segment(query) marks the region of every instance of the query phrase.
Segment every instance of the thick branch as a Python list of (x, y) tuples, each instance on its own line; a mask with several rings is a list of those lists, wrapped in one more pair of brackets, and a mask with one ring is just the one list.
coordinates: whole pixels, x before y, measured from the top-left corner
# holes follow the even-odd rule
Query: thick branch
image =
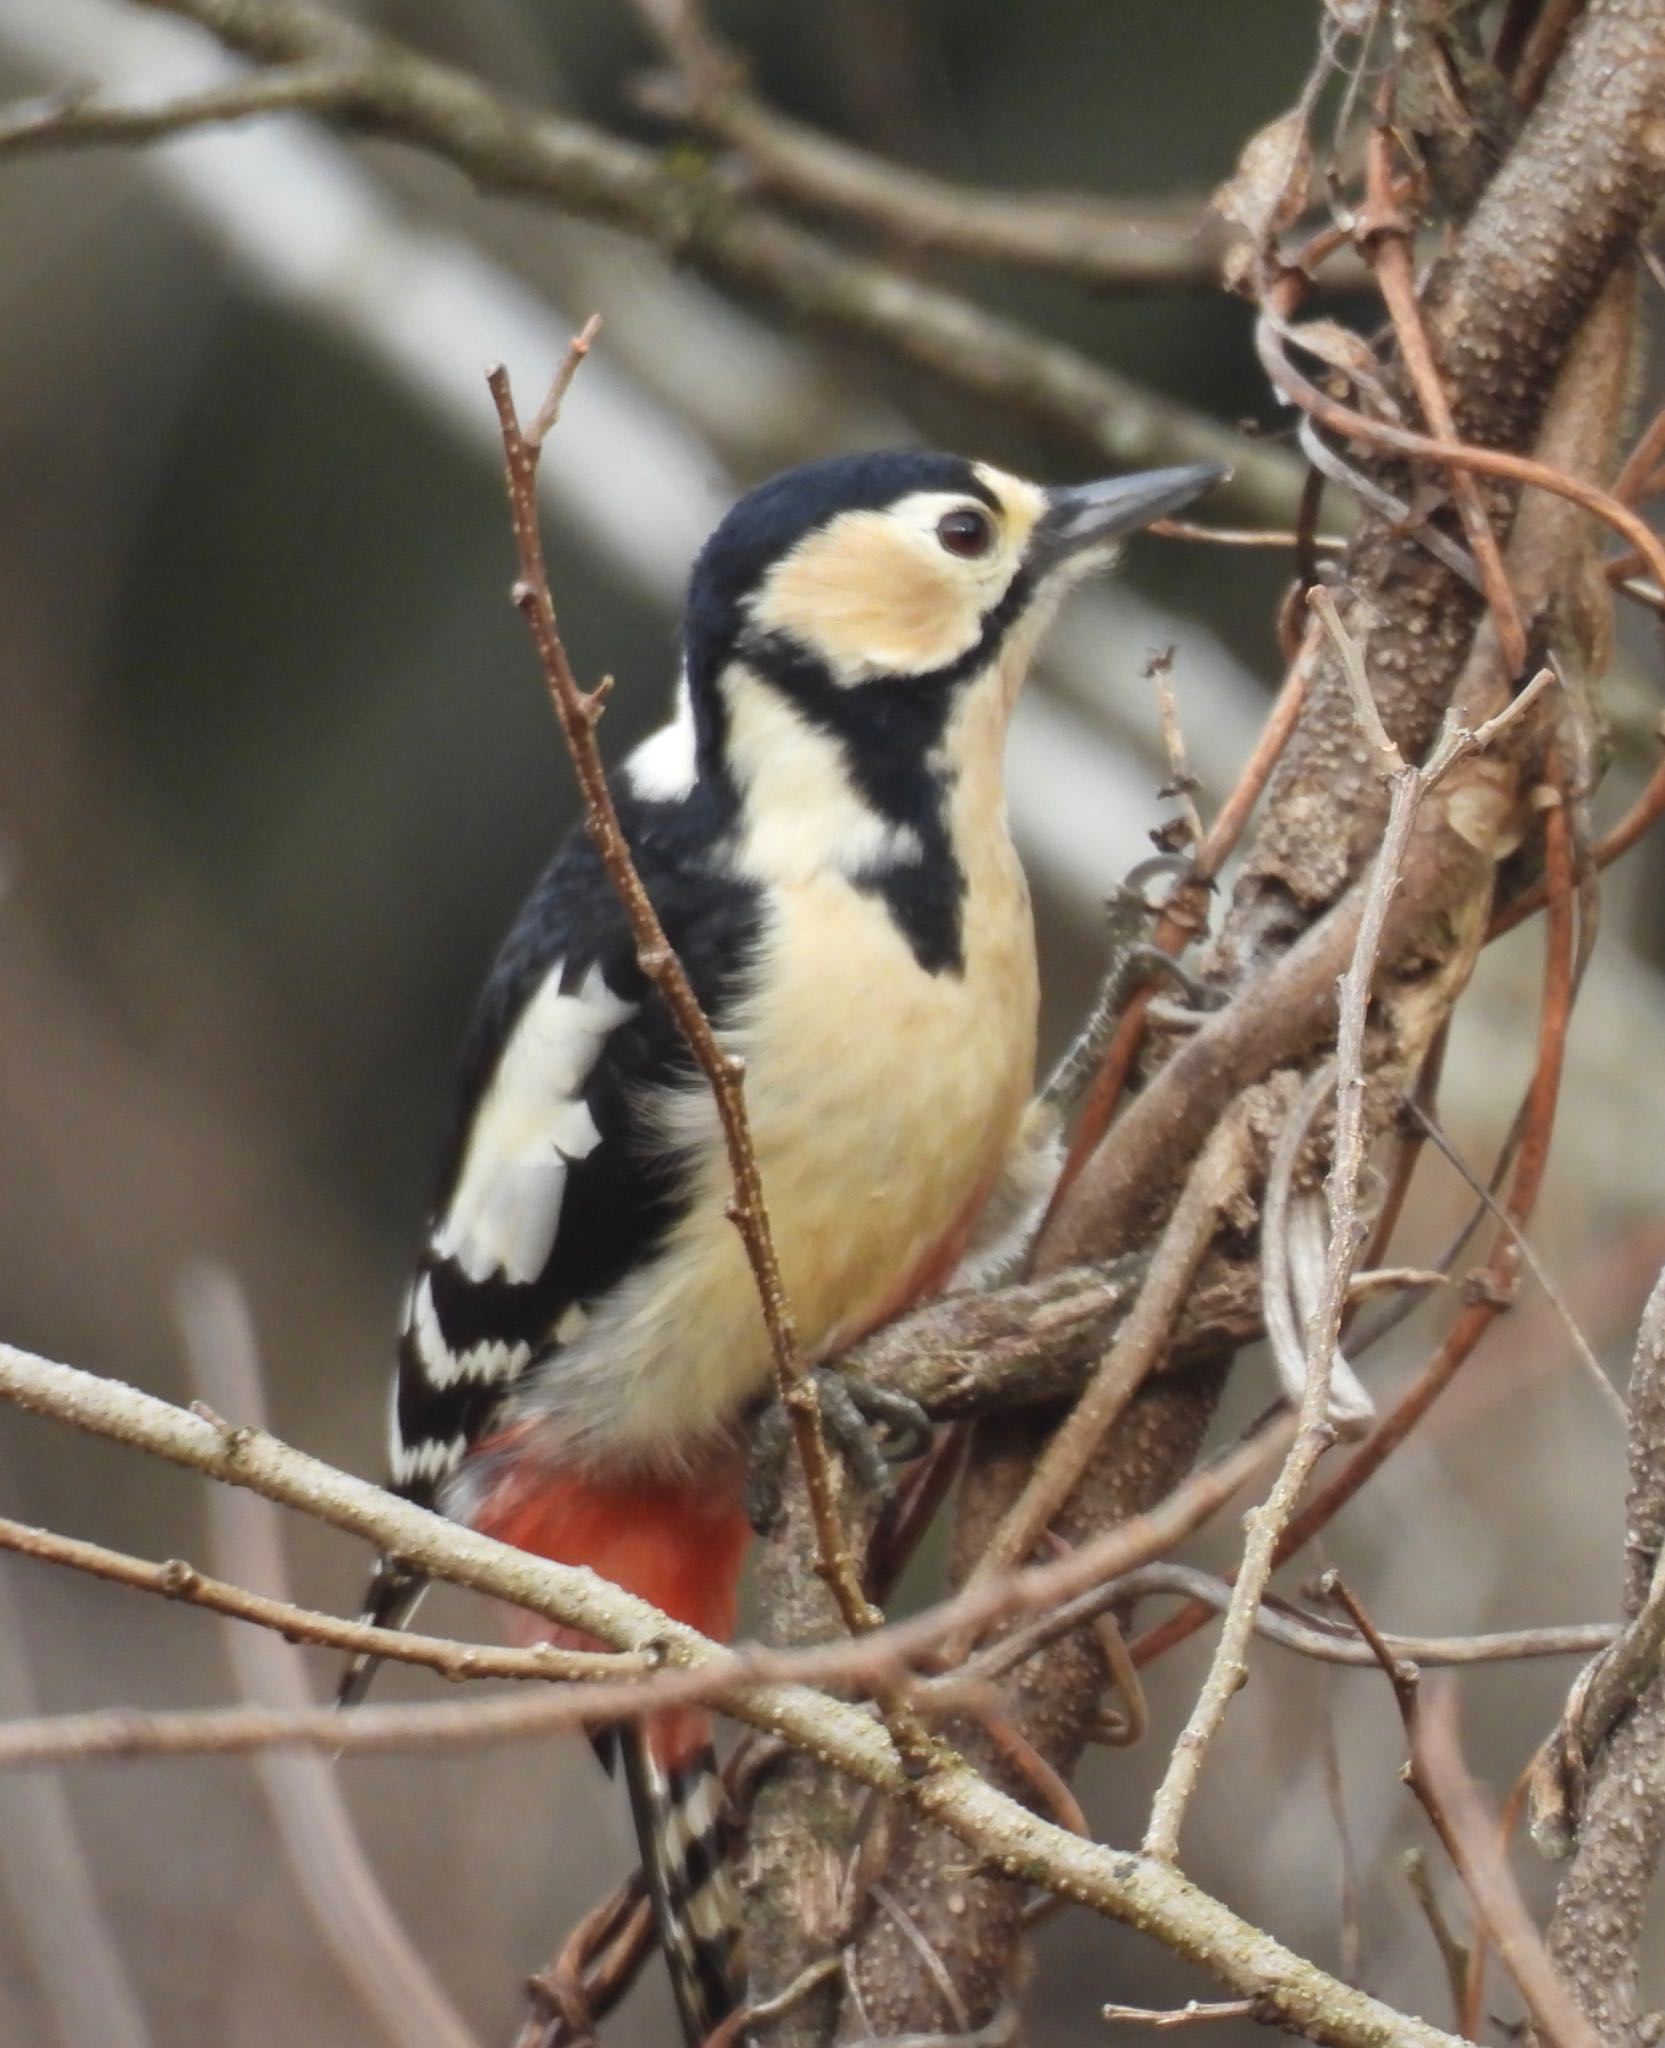
[[(1456, 2048), (1454, 2037), (1394, 2011), (1320, 1971), (1169, 1870), (1144, 1857), (1113, 1852), (1041, 1819), (945, 1756), (921, 1772), (907, 1769), (883, 1729), (859, 1710), (798, 1687), (764, 1687), (726, 1705), (753, 1725), (771, 1730), (875, 1790), (915, 1803), (980, 1858), (1021, 1884), (1046, 1888), (1142, 1930), (1212, 1971), (1241, 1995), (1257, 1998), (1291, 2030), (1343, 2048)], [(140, 1391), (0, 1344), (0, 1398), (254, 1491), (363, 1537), (431, 1574), (492, 1594), (623, 1649), (655, 1646), (697, 1668), (726, 1657), (718, 1646), (588, 1572), (535, 1558), (332, 1469), (265, 1434), (185, 1412)]]

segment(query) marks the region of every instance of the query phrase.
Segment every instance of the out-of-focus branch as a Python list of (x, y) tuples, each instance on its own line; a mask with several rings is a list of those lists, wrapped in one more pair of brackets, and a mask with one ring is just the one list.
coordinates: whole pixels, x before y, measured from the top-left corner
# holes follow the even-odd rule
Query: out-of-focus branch
[[(951, 292), (910, 279), (886, 264), (850, 255), (749, 199), (718, 169), (701, 169), (497, 93), (470, 74), (363, 29), (311, 0), (136, 0), (140, 4), (194, 21), (253, 63), (287, 73), (287, 89), (312, 93), (310, 108), (353, 130), (397, 140), (449, 162), (483, 189), (534, 199), (645, 238), (671, 258), (777, 304), (788, 316), (863, 341), (991, 405), (1023, 414), (1066, 436), (1092, 458), (1121, 468), (1207, 460), (1232, 464), (1235, 479), (1219, 493), (1220, 508), (1269, 523), (1289, 522), (1297, 496), (1296, 473), (1286, 455), (1209, 422)], [(122, 105), (71, 98), (13, 121), (10, 149), (110, 142), (124, 122)], [(181, 130), (202, 118), (200, 97), (171, 128), (155, 105), (125, 108), (139, 140)], [(211, 97), (208, 119), (230, 119), (235, 104), (230, 91)]]
[(637, 81), (636, 98), (646, 110), (736, 150), (756, 184), (806, 207), (871, 229), (903, 248), (1067, 275), (1098, 290), (1203, 289), (1216, 287), (1232, 235), (1203, 201), (1114, 203), (1084, 194), (999, 192), (963, 187), (834, 139), (765, 105), (748, 86), (744, 60), (714, 36), (701, 11), (687, 0), (637, 0), (636, 10), (675, 68)]
[[(1651, 1658), (1630, 1661), (1623, 1698), (1610, 1702), (1604, 1729), (1571, 1715), (1557, 1747), (1574, 1753), (1580, 1798), (1570, 1809), (1575, 1821), (1574, 1845), (1548, 1932), (1549, 1952), (1608, 2048), (1639, 2048), (1658, 2037), (1658, 2022), (1645, 2019), (1639, 1975), (1648, 1950), (1648, 1905), (1665, 1844), (1665, 1672), (1655, 1631)], [(1630, 1478), (1625, 1545), (1625, 1611), (1634, 1633), (1650, 1609), (1665, 1603), (1665, 1280), (1662, 1275), (1644, 1312), (1634, 1356), (1630, 1392)]]
[[(476, 2038), (406, 1933), (369, 1864), (346, 1805), (343, 1783), (325, 1755), (259, 1754), (255, 1767), (275, 1831), (314, 1927), (387, 2041), (399, 2048), (480, 2048)], [(179, 1317), (194, 1386), (202, 1399), (265, 1426), (265, 1401), (260, 1359), (247, 1302), (229, 1270), (196, 1264), (180, 1277)], [(213, 1489), (207, 1506), (211, 1549), (220, 1570), (287, 1595), (287, 1577), (278, 1512), (273, 1504), (242, 1488)], [(227, 1654), (249, 1711), (316, 1712), (303, 1661), (297, 1649), (271, 1632), (237, 1629), (226, 1622)]]
[[(0, 1891), (29, 1973), (36, 1979), (55, 2038), (66, 2048), (153, 2048), (153, 2037), (104, 1910), (79, 1837), (66, 1787), (46, 1778), (0, 1787), (0, 1819), (5, 1827), (6, 1855), (0, 1867)], [(9, 1718), (33, 1716), (38, 1709), (30, 1667), (30, 1645), (8, 1567), (0, 1564), (0, 1635), (7, 1652), (0, 1664), (0, 1713)]]

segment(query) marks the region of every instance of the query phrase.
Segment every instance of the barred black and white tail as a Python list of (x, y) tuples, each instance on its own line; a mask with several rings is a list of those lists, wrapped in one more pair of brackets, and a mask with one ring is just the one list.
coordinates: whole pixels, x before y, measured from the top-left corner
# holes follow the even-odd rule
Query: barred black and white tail
[(674, 1766), (656, 1759), (642, 1728), (629, 1724), (616, 1731), (627, 1790), (660, 1941), (687, 2043), (696, 2048), (744, 2001), (746, 1980), (743, 1934), (731, 1859), (731, 1828), (726, 1791), (709, 1745)]
[[(427, 1577), (392, 1558), (379, 1558), (367, 1591), (364, 1610), (359, 1617), (361, 1624), (400, 1629), (409, 1621), (428, 1586)], [(381, 1660), (368, 1652), (359, 1651), (350, 1658), (337, 1685), (336, 1705), (342, 1709), (358, 1704), (366, 1694)]]

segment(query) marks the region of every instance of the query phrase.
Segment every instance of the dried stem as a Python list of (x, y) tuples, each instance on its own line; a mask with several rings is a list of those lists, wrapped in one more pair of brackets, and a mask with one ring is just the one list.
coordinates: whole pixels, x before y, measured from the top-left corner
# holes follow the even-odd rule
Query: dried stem
[(490, 1678), (573, 1681), (645, 1675), (658, 1667), (655, 1658), (565, 1649), (548, 1643), (524, 1651), (365, 1625), (263, 1595), (209, 1576), (180, 1558), (155, 1563), (90, 1542), (0, 1517), (0, 1550), (73, 1569), (101, 1579), (266, 1628), (295, 1641), (422, 1666), (454, 1681)]

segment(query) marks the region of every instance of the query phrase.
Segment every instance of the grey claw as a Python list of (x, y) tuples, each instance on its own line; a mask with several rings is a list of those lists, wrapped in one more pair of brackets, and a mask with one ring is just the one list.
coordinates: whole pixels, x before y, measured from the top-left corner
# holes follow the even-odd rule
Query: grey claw
[[(892, 1487), (891, 1466), (912, 1460), (930, 1446), (934, 1431), (928, 1415), (911, 1397), (845, 1375), (833, 1368), (813, 1368), (824, 1434), (843, 1459), (857, 1485), (866, 1493), (887, 1495)], [(745, 1498), (747, 1515), (758, 1534), (768, 1535), (778, 1523), (783, 1509), (786, 1461), (791, 1452), (792, 1432), (786, 1410), (772, 1399), (755, 1414)]]

